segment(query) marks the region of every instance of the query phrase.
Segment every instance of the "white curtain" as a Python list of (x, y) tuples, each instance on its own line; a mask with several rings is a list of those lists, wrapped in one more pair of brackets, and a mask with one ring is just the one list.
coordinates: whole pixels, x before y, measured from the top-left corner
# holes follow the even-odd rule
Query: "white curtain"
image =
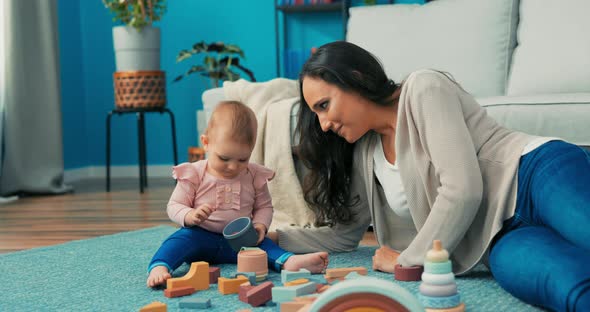
[(0, 177), (0, 195), (29, 194), (56, 194), (70, 191), (72, 188), (63, 183), (63, 160), (60, 79), (57, 28), (57, 0), (1, 0), (3, 25), (4, 46), (3, 50), (4, 70), (2, 97), (2, 109), (4, 117), (2, 124), (3, 150)]
[[(4, 114), (5, 98), (6, 94), (5, 89), (5, 77), (6, 73), (5, 64), (5, 42), (4, 38), (5, 24), (6, 20), (5, 17), (4, 2), (0, 6), (0, 176), (2, 176), (2, 163), (4, 152)], [(11, 197), (0, 197), (0, 204), (9, 202), (17, 199), (16, 195)]]
[(2, 161), (4, 152), (3, 151), (4, 142), (3, 139), (4, 115), (5, 93), (5, 42), (4, 38), (5, 24), (5, 17), (4, 2), (0, 7), (0, 177), (2, 174)]

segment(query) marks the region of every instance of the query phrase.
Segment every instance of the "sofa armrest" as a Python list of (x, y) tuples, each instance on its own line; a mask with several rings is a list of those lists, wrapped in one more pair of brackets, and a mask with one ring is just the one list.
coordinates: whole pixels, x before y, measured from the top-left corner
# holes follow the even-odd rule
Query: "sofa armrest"
[(206, 90), (202, 95), (203, 109), (205, 113), (207, 123), (216, 105), (221, 101), (225, 100), (225, 96), (223, 88), (219, 87), (220, 88), (215, 88)]

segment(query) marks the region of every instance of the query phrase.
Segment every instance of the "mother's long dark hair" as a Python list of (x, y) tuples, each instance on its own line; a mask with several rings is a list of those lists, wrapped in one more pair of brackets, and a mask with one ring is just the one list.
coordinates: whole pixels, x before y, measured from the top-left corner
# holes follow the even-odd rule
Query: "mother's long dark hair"
[(351, 194), (350, 184), (351, 180), (354, 143), (349, 143), (331, 131), (323, 132), (316, 114), (311, 111), (304, 98), (302, 88), (303, 79), (307, 77), (320, 79), (339, 88), (345, 92), (353, 92), (381, 106), (388, 106), (393, 105), (393, 94), (397, 87), (395, 83), (388, 78), (377, 58), (367, 51), (351, 43), (343, 41), (338, 41), (323, 45), (314, 52), (303, 66), (299, 78), (301, 105), (299, 112), (296, 132), (299, 136), (299, 143), (297, 147), (297, 155), (310, 171), (303, 182), (303, 190), (306, 202), (310, 205), (316, 215), (316, 225), (324, 224), (333, 225), (337, 223), (346, 224), (351, 223), (353, 215), (351, 209), (359, 200), (358, 195)]

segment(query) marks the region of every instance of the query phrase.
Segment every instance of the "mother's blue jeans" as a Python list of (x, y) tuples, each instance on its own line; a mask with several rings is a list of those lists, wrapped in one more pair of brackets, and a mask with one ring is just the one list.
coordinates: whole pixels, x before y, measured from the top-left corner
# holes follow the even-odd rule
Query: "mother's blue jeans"
[(518, 189), (515, 215), (504, 223), (502, 230), (495, 238), (490, 253), (490, 268), (494, 277), (501, 286), (513, 295), (528, 303), (559, 311), (590, 311), (590, 154), (578, 146), (561, 141), (551, 141), (521, 157), (518, 173)]

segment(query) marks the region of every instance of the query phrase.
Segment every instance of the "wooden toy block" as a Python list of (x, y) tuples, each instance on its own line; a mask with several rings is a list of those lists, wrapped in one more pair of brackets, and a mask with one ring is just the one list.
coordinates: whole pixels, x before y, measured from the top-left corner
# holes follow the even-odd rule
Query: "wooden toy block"
[(345, 280), (355, 279), (358, 278), (363, 277), (363, 275), (359, 274), (356, 272), (352, 272), (350, 273), (345, 276)]
[(276, 287), (272, 288), (272, 298), (274, 302), (280, 303), (284, 302), (291, 301), (296, 297), (297, 297), (314, 293), (316, 290), (316, 284), (312, 282), (308, 283), (294, 286), (284, 287)]
[(220, 293), (224, 295), (228, 294), (232, 294), (239, 293), (239, 286), (245, 282), (249, 282), (247, 278), (244, 276), (240, 275), (233, 279), (232, 279), (221, 277), (218, 280), (218, 289)]
[(296, 297), (295, 296), (294, 301), (299, 302), (305, 302), (310, 303), (316, 300), (318, 296), (317, 294), (313, 294), (311, 295)]
[(421, 276), (424, 270), (425, 269), (421, 266), (416, 266), (404, 267), (400, 266), (402, 265), (396, 264), (394, 268), (394, 278), (399, 281), (419, 281), (421, 280)]
[(196, 290), (192, 287), (188, 286), (186, 287), (182, 287), (170, 289), (165, 289), (164, 291), (164, 295), (169, 298), (179, 297), (193, 294)]
[(309, 270), (305, 269), (301, 269), (298, 271), (294, 271), (282, 270), (281, 273), (281, 281), (283, 284), (290, 281), (297, 279), (304, 278), (308, 278), (311, 276), (311, 272)]
[(311, 275), (310, 277), (306, 277), (310, 282), (314, 282), (320, 284), (326, 284), (327, 282), (323, 275), (317, 274), (315, 275)]
[(248, 303), (247, 300), (246, 296), (248, 291), (249, 290), (255, 287), (248, 282), (244, 283), (239, 286), (239, 292), (238, 290), (239, 297), (238, 297), (240, 301), (247, 303)]
[(289, 302), (285, 302), (281, 303), (280, 308), (280, 312), (296, 312), (298, 311), (308, 304), (307, 302), (298, 302), (293, 301)]
[(251, 285), (256, 285), (257, 283), (257, 277), (256, 272), (239, 272), (234, 275), (234, 278), (240, 275), (247, 277)]
[(247, 291), (246, 298), (248, 303), (254, 307), (257, 307), (271, 300), (272, 298), (272, 288), (275, 286), (272, 282), (269, 281), (262, 283)]
[(284, 283), (283, 285), (286, 286), (294, 286), (307, 283), (309, 282), (309, 280), (304, 278), (300, 278), (300, 279), (293, 280), (289, 282)]
[(466, 304), (462, 303), (459, 305), (454, 307), (448, 308), (435, 309), (433, 308), (425, 308), (426, 312), (464, 312), (465, 310), (465, 305)]
[(447, 250), (443, 249), (442, 244), (440, 240), (434, 240), (433, 243), (433, 248), (427, 252), (427, 254), (425, 258), (425, 261), (434, 262), (444, 262), (448, 260), (449, 260), (449, 254)]
[[(311, 309), (312, 304), (310, 303), (307, 304), (298, 310), (296, 311), (299, 312), (309, 312)], [(347, 310), (347, 312), (351, 312), (354, 310)]]
[(327, 269), (326, 272), (325, 277), (328, 278), (337, 278), (344, 277), (348, 274), (352, 272), (356, 272), (361, 275), (367, 275), (367, 269), (364, 267), (351, 267), (349, 268), (339, 268)]
[(140, 312), (167, 312), (167, 305), (161, 302), (155, 301), (151, 303), (140, 308)]
[(184, 309), (182, 308), (191, 309), (207, 309), (211, 307), (211, 301), (210, 299), (191, 297), (193, 298), (188, 298), (184, 299), (179, 302), (179, 308)]
[(209, 270), (209, 283), (212, 284), (216, 284), (217, 282), (217, 280), (220, 276), (220, 268), (218, 267), (210, 267)]
[(337, 281), (341, 281), (345, 280), (345, 277), (341, 277), (333, 278), (327, 277), (325, 274), (324, 277), (327, 283), (332, 284)]
[(189, 272), (182, 277), (167, 279), (167, 289), (171, 289), (189, 286), (194, 288), (196, 290), (204, 290), (209, 288), (209, 263), (200, 261), (202, 262), (193, 262), (190, 267)]
[(329, 286), (331, 285), (321, 284), (317, 284), (316, 287), (316, 292), (321, 294), (322, 293), (331, 287)]

